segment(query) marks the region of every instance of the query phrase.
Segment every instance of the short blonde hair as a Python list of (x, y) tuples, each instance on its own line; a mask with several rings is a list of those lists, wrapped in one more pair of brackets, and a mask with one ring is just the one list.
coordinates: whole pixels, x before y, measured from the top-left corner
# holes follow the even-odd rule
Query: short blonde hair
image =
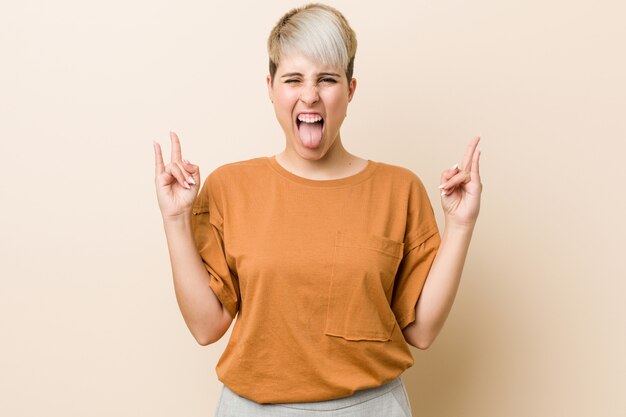
[(267, 44), (269, 57), (269, 68), (272, 85), (281, 56), (296, 52), (301, 53), (311, 60), (322, 64), (344, 69), (349, 83), (352, 79), (354, 62), (357, 46), (356, 34), (349, 25), (346, 19), (336, 8), (320, 3), (311, 3), (291, 10), (282, 16), (271, 31)]

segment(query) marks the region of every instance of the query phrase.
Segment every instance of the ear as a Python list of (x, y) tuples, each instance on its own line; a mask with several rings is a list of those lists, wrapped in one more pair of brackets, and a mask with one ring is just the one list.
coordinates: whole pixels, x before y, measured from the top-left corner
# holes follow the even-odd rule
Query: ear
[(353, 77), (350, 82), (349, 85), (349, 102), (351, 101), (354, 94), (356, 88), (357, 82), (356, 78)]
[(268, 90), (268, 94), (271, 101), (273, 102), (273, 89), (271, 83), (271, 76), (269, 75), (267, 75), (266, 80)]

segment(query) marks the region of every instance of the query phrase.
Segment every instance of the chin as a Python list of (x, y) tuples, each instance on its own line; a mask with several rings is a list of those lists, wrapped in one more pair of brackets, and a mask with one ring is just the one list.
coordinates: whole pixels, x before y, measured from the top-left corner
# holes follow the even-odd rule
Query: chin
[(326, 153), (317, 149), (312, 149), (301, 146), (300, 145), (297, 149), (296, 147), (296, 153), (303, 159), (308, 160), (312, 160), (312, 161), (321, 159), (324, 155)]
[(322, 159), (326, 155), (326, 150), (321, 146), (316, 149), (305, 148), (302, 144), (298, 143), (294, 147), (294, 153), (298, 155), (301, 158), (305, 160), (314, 161)]

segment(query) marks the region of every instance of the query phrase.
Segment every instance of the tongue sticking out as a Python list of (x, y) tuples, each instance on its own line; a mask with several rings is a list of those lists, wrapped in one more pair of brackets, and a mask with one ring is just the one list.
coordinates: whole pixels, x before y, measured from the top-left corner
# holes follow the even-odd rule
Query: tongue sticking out
[(318, 147), (321, 141), (322, 135), (322, 128), (323, 124), (321, 120), (320, 122), (311, 123), (301, 122), (298, 128), (299, 134), (300, 139), (304, 146), (310, 148), (314, 148)]

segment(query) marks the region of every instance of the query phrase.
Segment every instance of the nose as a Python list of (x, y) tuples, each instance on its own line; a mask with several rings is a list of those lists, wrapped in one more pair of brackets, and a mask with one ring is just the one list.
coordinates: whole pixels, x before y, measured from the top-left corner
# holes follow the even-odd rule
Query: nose
[(304, 103), (308, 105), (310, 105), (318, 101), (319, 100), (319, 96), (317, 86), (313, 85), (311, 85), (303, 87), (300, 96), (300, 100)]

